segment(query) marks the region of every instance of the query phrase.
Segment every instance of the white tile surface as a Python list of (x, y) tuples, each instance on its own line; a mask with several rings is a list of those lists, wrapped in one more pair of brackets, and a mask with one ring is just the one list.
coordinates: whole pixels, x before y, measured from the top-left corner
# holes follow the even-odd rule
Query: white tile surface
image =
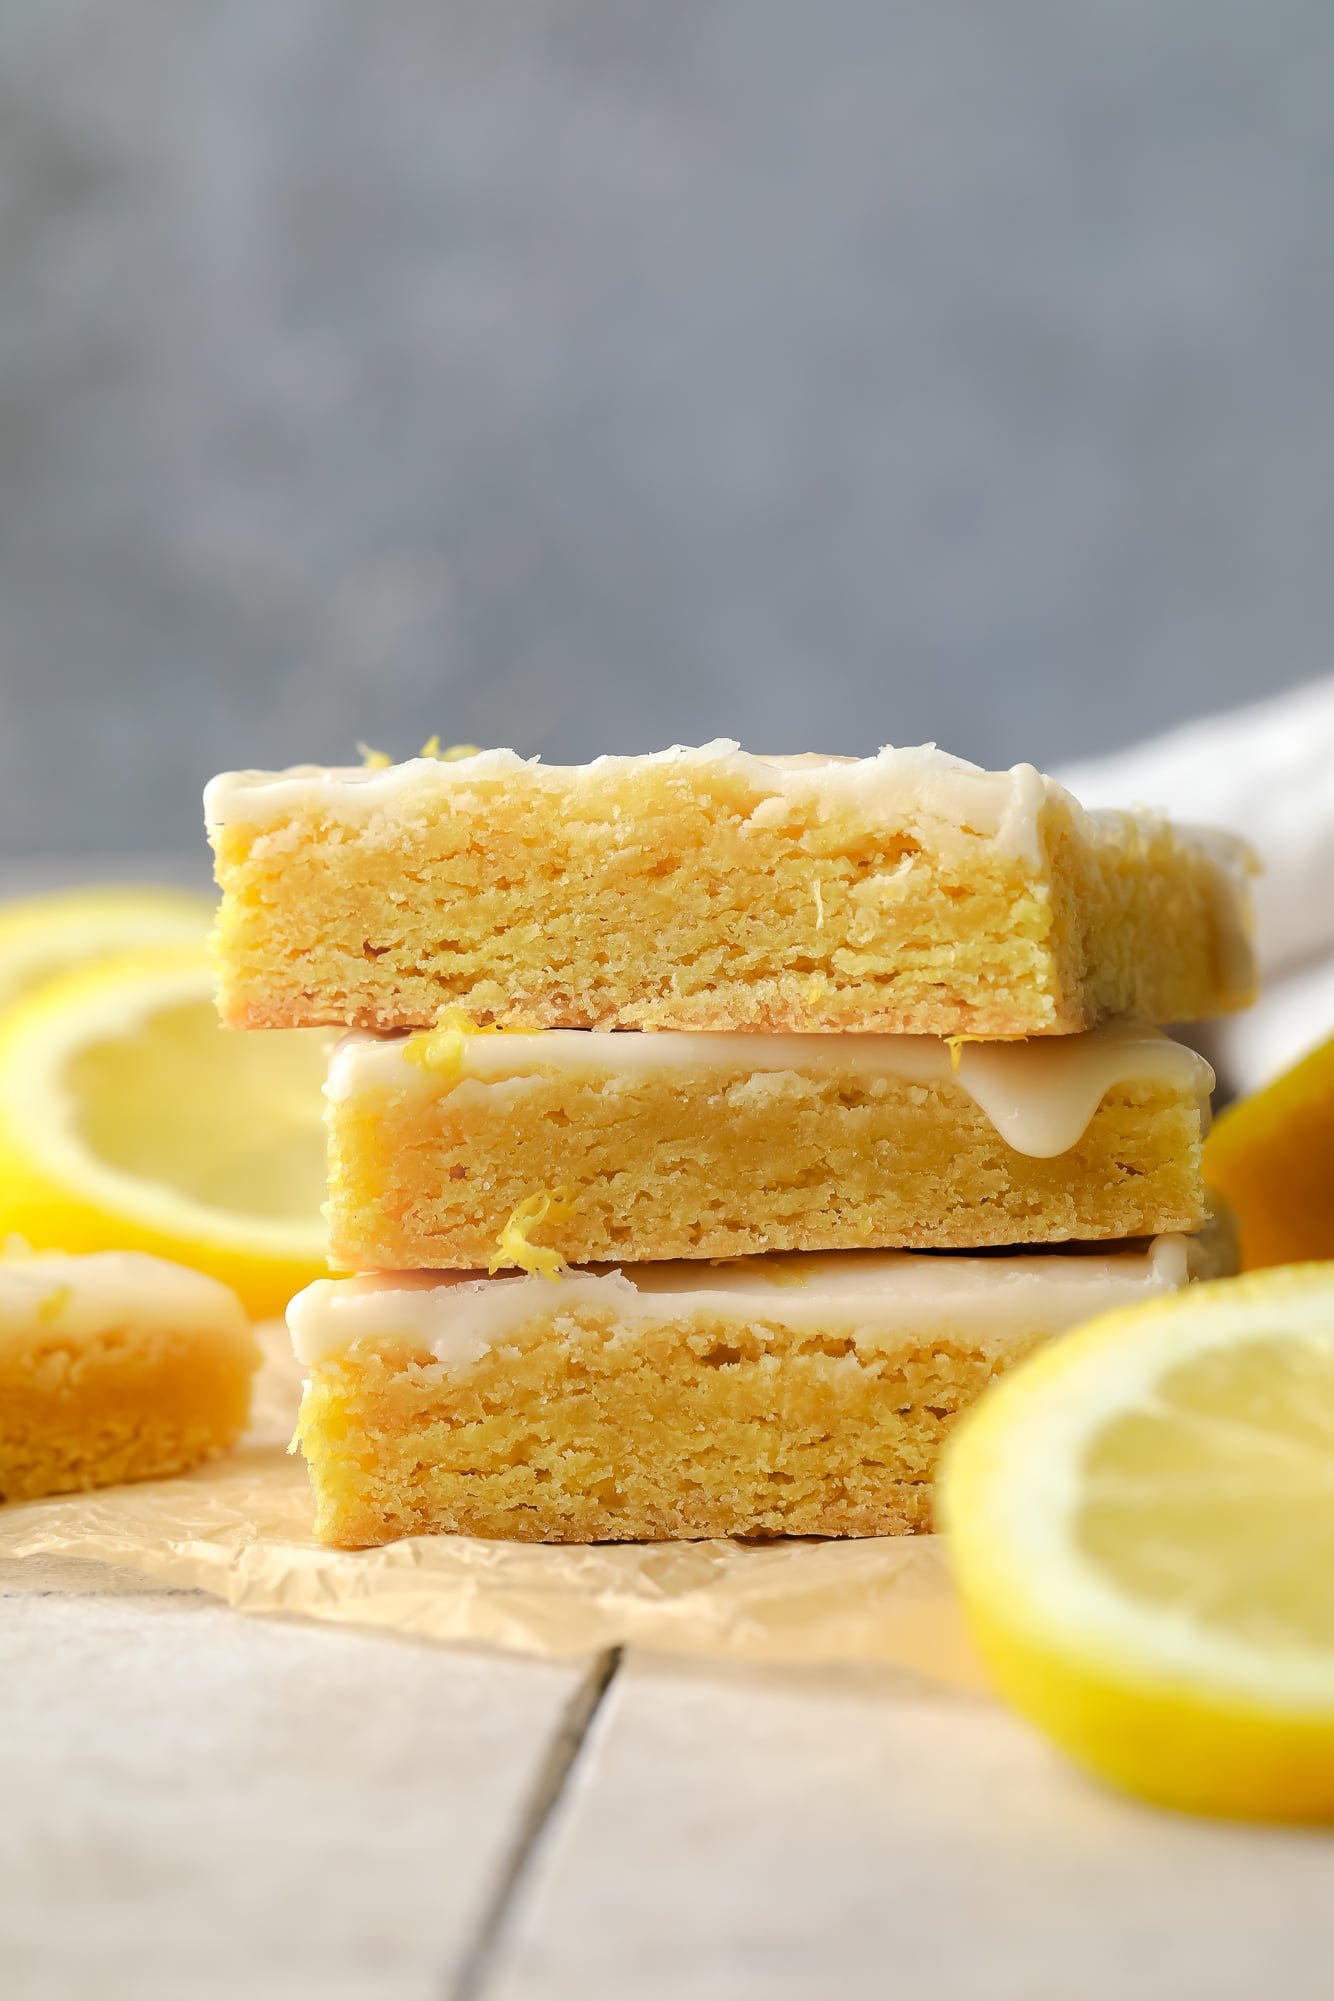
[(15, 1567), (0, 1574), (0, 1785), (0, 1989), (13, 2001), (60, 1996), (320, 1996), (432, 2001), (447, 1993), (523, 1820), (526, 1801), (582, 1675), (573, 1668), (457, 1652), (385, 1637), (243, 1618), (195, 1595), (52, 1593), (51, 1580), (28, 1572), (32, 1593), (14, 1595)]
[(903, 1994), (948, 2001), (1325, 2001), (1334, 1942), (1334, 1836), (1195, 1823), (1133, 1806), (1083, 1782), (998, 1708), (865, 1673), (825, 1674), (694, 1667), (630, 1655), (578, 1746), (591, 1680), (583, 1670), (338, 1630), (241, 1618), (203, 1596), (154, 1592), (127, 1574), (69, 1563), (0, 1567), (0, 1991), (7, 2001), (232, 2001), (302, 2001), (842, 2001)]
[(988, 1703), (897, 1690), (886, 1678), (701, 1671), (631, 1658), (612, 1687), (548, 1838), (536, 1856), (486, 2001), (845, 2001), (883, 1995), (967, 2001), (1255, 2001), (1264, 1994), (1305, 2001), (1328, 1997), (1334, 1940), (1334, 1839), (1195, 1822), (1136, 1807), (1081, 1781), (1019, 1723)]

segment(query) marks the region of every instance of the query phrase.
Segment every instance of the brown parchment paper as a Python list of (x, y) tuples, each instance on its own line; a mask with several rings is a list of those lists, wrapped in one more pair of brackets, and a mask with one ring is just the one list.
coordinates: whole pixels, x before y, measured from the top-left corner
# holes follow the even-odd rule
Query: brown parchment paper
[(115, 1563), (162, 1582), (206, 1590), (245, 1612), (295, 1615), (552, 1656), (575, 1656), (623, 1643), (699, 1657), (810, 1664), (875, 1663), (900, 1667), (956, 1689), (986, 1685), (964, 1633), (938, 1537), (744, 1545), (721, 1541), (640, 1545), (548, 1546), (445, 1536), (412, 1538), (369, 1552), (334, 1552), (315, 1542), (304, 1465), (285, 1451), (295, 1423), (300, 1380), (281, 1326), (260, 1330), (266, 1360), (257, 1380), (254, 1422), (242, 1449), (185, 1477), (0, 1508), (0, 1559), (59, 1555)]

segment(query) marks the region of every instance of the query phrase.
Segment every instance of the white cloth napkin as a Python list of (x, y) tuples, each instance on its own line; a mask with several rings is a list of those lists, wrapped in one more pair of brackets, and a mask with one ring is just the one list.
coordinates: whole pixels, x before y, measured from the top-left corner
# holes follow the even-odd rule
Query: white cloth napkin
[(1161, 808), (1179, 820), (1222, 826), (1247, 838), (1260, 856), (1265, 871), (1256, 883), (1257, 943), (1264, 990), (1252, 1012), (1213, 1025), (1209, 1048), (1232, 1091), (1252, 1090), (1334, 1032), (1334, 676), (1230, 712), (1186, 725), (1119, 754), (1069, 767), (1054, 774), (1087, 806), (1148, 806)]

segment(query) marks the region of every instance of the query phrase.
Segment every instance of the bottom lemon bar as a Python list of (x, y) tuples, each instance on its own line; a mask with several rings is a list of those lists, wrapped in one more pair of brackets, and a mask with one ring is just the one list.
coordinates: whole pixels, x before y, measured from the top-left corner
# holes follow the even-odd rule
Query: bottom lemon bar
[(690, 1261), (539, 1277), (459, 1278), (439, 1273), (317, 1281), (294, 1299), (287, 1314), (296, 1354), (308, 1371), (298, 1435), (310, 1470), (321, 1540), (354, 1548), (431, 1530), (509, 1539), (577, 1542), (752, 1535), (874, 1536), (930, 1527), (932, 1476), (944, 1437), (957, 1413), (1031, 1346), (1102, 1311), (1180, 1287), (1204, 1263), (1203, 1242), (1169, 1234), (1134, 1248), (968, 1256), (869, 1251), (758, 1256), (711, 1267)]
[(0, 1500), (10, 1501), (180, 1473), (232, 1445), (248, 1420), (252, 1377), (261, 1357), (237, 1295), (216, 1280), (148, 1255), (116, 1252), (85, 1255), (13, 1252), (0, 1257)]

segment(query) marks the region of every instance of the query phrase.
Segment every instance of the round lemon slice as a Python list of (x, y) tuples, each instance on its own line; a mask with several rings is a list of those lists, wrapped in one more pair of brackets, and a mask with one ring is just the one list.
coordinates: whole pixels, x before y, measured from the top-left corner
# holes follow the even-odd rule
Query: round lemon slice
[(1165, 1301), (1099, 1319), (1023, 1363), (960, 1422), (945, 1457), (938, 1499), (966, 1615), (1002, 1694), (1090, 1771), (1157, 1802), (1208, 1813), (1279, 1819), (1334, 1818), (1334, 1263), (1285, 1268), (1189, 1288)]
[(159, 945), (202, 945), (213, 917), (211, 900), (203, 895), (162, 887), (107, 886), (61, 891), (0, 904), (0, 1009), (7, 1006), (38, 983), (100, 956)]
[(293, 1292), (326, 1270), (321, 1204), (325, 1185), (321, 1095), (329, 1038), (321, 1032), (228, 1033), (219, 1026), (213, 1008), (211, 971), (202, 945), (144, 951), (99, 961), (36, 987), (0, 1016), (0, 1237), (12, 1232), (40, 1250), (142, 1249), (192, 1265), (233, 1285), (256, 1317), (280, 1312)]

